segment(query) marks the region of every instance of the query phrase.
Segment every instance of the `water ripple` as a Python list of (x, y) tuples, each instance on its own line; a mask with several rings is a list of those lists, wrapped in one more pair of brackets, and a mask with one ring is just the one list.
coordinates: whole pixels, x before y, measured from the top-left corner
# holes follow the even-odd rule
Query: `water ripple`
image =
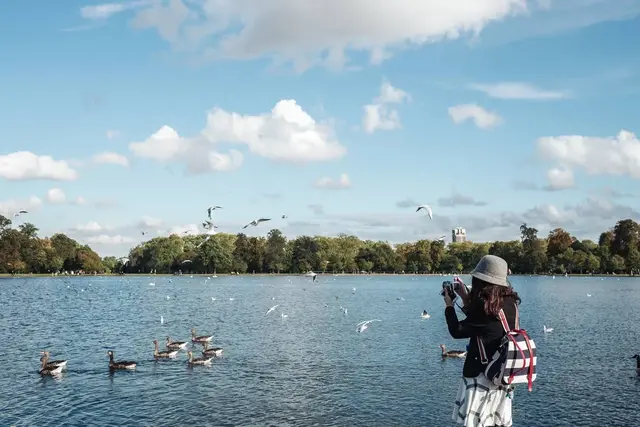
[[(208, 279), (183, 277), (94, 277), (0, 280), (0, 321), (2, 380), (0, 391), (0, 425), (30, 426), (85, 425), (180, 425), (185, 423), (224, 426), (377, 426), (448, 425), (463, 361), (439, 359), (438, 343), (461, 349), (465, 342), (451, 340), (444, 324), (439, 277), (322, 277), (316, 284), (300, 277), (255, 276)], [(515, 424), (526, 426), (575, 426), (634, 425), (640, 409), (636, 396), (640, 390), (640, 380), (634, 375), (631, 355), (639, 352), (640, 281), (633, 279), (566, 278), (548, 279), (516, 276), (514, 283), (524, 300), (522, 322), (539, 346), (539, 378), (531, 394), (519, 388), (515, 396)], [(153, 361), (153, 339), (188, 340), (192, 326), (200, 334), (214, 334), (214, 345), (224, 346), (224, 355), (209, 366), (188, 367), (184, 350), (176, 360)], [(68, 370), (59, 378), (42, 378), (37, 374), (39, 350), (50, 349), (53, 359), (68, 359)], [(137, 360), (137, 371), (108, 373), (107, 349), (115, 350), (116, 359)], [(356, 333), (356, 322), (373, 318), (381, 318), (362, 334)], [(556, 328), (552, 334), (541, 335), (542, 324)], [(418, 316), (425, 308), (433, 317), (423, 322)], [(281, 306), (268, 316), (263, 313), (275, 303)], [(348, 316), (339, 307), (348, 307)]]

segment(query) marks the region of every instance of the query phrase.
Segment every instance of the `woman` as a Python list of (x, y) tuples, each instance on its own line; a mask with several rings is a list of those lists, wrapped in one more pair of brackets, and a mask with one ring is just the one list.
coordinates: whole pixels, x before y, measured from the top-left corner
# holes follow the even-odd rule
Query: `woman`
[(493, 385), (484, 374), (486, 364), (482, 364), (477, 338), (481, 339), (487, 355), (490, 359), (497, 349), (505, 333), (498, 316), (499, 310), (503, 309), (510, 327), (515, 329), (516, 307), (522, 301), (507, 280), (508, 267), (506, 261), (494, 255), (485, 255), (471, 273), (472, 283), (471, 292), (467, 294), (465, 286), (458, 286), (457, 292), (463, 302), (463, 310), (467, 317), (463, 321), (458, 320), (452, 299), (445, 291), (444, 295), (445, 305), (445, 315), (450, 334), (455, 339), (469, 339), (468, 350), (463, 369), (463, 376), (454, 407), (453, 420), (468, 427), (487, 427), (512, 426), (512, 415), (511, 408), (512, 388)]

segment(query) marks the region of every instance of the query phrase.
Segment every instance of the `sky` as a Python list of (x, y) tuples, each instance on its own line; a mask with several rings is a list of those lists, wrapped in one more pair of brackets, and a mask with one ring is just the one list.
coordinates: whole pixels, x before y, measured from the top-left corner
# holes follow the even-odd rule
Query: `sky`
[[(354, 234), (362, 238), (399, 242), (450, 236), (452, 227), (465, 227), (470, 241), (516, 239), (523, 221), (545, 234), (561, 226), (580, 238), (595, 239), (621, 219), (640, 219), (637, 182), (640, 177), (639, 105), (640, 79), (640, 0), (322, 0), (146, 0), (111, 2), (83, 0), (51, 1), (22, 0), (5, 4), (0, 19), (0, 214), (10, 215), (24, 208), (30, 213), (16, 217), (16, 225), (28, 221), (39, 227), (41, 237), (62, 231), (103, 255), (125, 256), (131, 247), (153, 236), (201, 232), (209, 205), (223, 206), (213, 214), (219, 232), (263, 235), (277, 227), (288, 236)], [(241, 226), (260, 216), (272, 221), (242, 230)], [(433, 219), (415, 208), (423, 203), (433, 208)]]

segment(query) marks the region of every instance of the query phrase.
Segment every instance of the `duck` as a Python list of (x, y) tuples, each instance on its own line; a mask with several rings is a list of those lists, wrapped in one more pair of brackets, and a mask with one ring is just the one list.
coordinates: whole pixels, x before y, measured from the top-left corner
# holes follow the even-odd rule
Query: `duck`
[[(67, 361), (68, 360), (56, 360), (54, 361), (48, 361), (47, 364), (48, 367), (57, 367), (59, 366), (63, 368), (61, 369), (66, 369)], [(51, 354), (47, 351), (41, 351), (40, 354), (44, 356), (45, 355), (47, 356), (47, 360)]]
[(195, 365), (206, 365), (211, 364), (212, 357), (205, 357), (193, 359), (193, 353), (190, 351), (187, 353), (189, 358), (188, 361), (188, 365), (192, 366)]
[(195, 343), (198, 343), (203, 344), (204, 342), (208, 342), (212, 340), (214, 336), (196, 336), (196, 331), (197, 330), (193, 329), (191, 331), (192, 337), (191, 341)]
[(423, 319), (427, 319), (431, 317), (426, 310), (423, 310), (422, 315), (421, 313), (421, 318)]
[(208, 342), (204, 342), (203, 347), (202, 353), (205, 357), (216, 356), (221, 356), (223, 352), (223, 348), (216, 347), (208, 348)]
[(175, 341), (171, 341), (171, 337), (167, 337), (166, 340), (166, 348), (170, 350), (178, 350), (183, 349), (187, 346), (187, 342)]
[(442, 351), (442, 357), (445, 358), (447, 357), (452, 358), (465, 358), (467, 354), (467, 351), (454, 350), (446, 351), (446, 348), (444, 344), (441, 344), (440, 347)]
[(110, 370), (131, 370), (136, 369), (137, 363), (132, 361), (114, 361), (114, 352), (110, 350), (106, 353), (109, 355), (109, 366)]
[(154, 358), (175, 358), (178, 353), (179, 349), (175, 349), (164, 351), (159, 351), (158, 342), (159, 341), (155, 340), (153, 342), (155, 346), (154, 354)]
[(41, 367), (39, 371), (40, 375), (56, 375), (60, 374), (63, 368), (64, 367), (60, 365), (54, 366), (49, 366), (48, 363), (48, 357), (49, 359), (48, 353), (45, 352), (41, 358)]
[(636, 366), (636, 372), (639, 377), (640, 375), (640, 355), (637, 354), (632, 357), (634, 360), (635, 358), (637, 363)]

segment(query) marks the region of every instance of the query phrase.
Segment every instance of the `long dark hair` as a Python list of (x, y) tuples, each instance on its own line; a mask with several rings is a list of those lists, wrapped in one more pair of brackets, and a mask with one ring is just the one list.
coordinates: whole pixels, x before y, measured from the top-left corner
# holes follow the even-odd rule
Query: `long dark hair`
[(484, 310), (487, 315), (497, 316), (503, 307), (504, 298), (513, 298), (518, 306), (520, 305), (521, 299), (516, 291), (511, 287), (510, 282), (508, 287), (490, 284), (480, 279), (473, 277), (472, 280), (472, 287), (470, 295), (470, 300), (476, 303), (482, 301), (484, 306)]

